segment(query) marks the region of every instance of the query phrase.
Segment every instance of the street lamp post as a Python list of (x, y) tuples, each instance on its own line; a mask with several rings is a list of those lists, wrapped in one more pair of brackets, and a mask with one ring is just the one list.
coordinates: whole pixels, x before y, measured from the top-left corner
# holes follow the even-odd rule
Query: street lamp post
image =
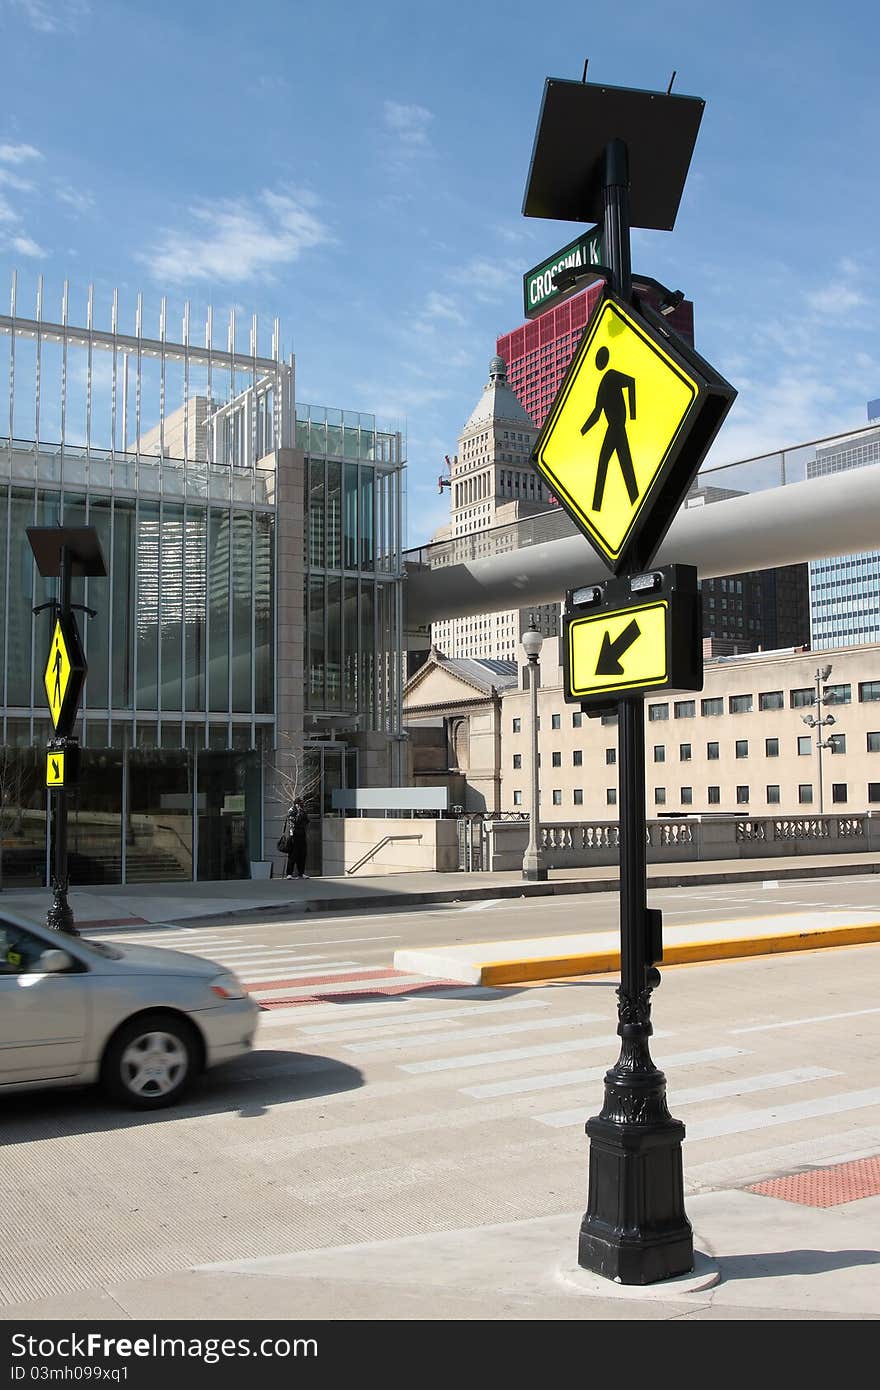
[(521, 642), (528, 659), (530, 702), (531, 784), (531, 793), (529, 823), (529, 840), (523, 861), (522, 874), (524, 879), (532, 881), (545, 881), (548, 875), (539, 841), (539, 768), (537, 695), (538, 681), (538, 660), (543, 640), (541, 634), (533, 626), (522, 634)]
[(831, 674), (832, 665), (827, 665), (816, 670), (815, 677), (816, 694), (815, 701), (818, 711), (818, 716), (810, 715), (802, 716), (803, 722), (816, 731), (816, 742), (818, 762), (819, 806), (820, 815), (824, 814), (823, 767), (822, 758), (822, 750), (833, 746), (830, 738), (822, 741), (822, 727), (833, 725), (836, 721), (833, 715), (822, 716), (823, 697), (822, 686)]

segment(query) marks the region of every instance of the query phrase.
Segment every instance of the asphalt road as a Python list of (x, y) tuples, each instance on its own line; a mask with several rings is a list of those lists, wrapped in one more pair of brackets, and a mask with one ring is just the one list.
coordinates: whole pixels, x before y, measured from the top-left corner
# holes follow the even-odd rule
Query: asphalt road
[[(112, 1108), (93, 1091), (32, 1093), (3, 1100), (4, 1240), (0, 1246), (0, 1316), (68, 1316), (79, 1291), (101, 1289), (202, 1264), (568, 1213), (585, 1204), (587, 1152), (582, 1123), (601, 1106), (603, 1073), (617, 1056), (615, 977), (599, 976), (529, 987), (452, 989), (399, 976), (390, 965), (394, 949), (418, 941), (437, 943), (614, 924), (617, 898), (591, 894), (587, 901), (555, 900), (315, 920), (120, 932), (120, 939), (158, 941), (211, 956), (236, 970), (266, 1003), (253, 1056), (206, 1075), (183, 1106), (145, 1116)], [(844, 1162), (877, 1153), (880, 1142), (880, 1095), (875, 1062), (880, 1044), (880, 945), (669, 968), (654, 998), (654, 1057), (667, 1075), (670, 1111), (686, 1122), (685, 1175), (687, 1196), (746, 1185), (814, 1163)], [(676, 922), (794, 911), (800, 906), (871, 907), (875, 883), (862, 877), (793, 884), (670, 890), (650, 895)]]

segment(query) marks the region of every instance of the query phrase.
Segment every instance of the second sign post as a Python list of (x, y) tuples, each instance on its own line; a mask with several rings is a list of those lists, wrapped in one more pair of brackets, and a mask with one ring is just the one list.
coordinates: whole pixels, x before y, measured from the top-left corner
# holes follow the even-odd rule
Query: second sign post
[(602, 222), (604, 259), (611, 273), (611, 292), (599, 301), (536, 444), (532, 462), (617, 579), (569, 594), (564, 623), (565, 696), (590, 712), (617, 706), (619, 753), (621, 980), (618, 995), (619, 1059), (606, 1075), (603, 1109), (585, 1125), (590, 1142), (588, 1203), (579, 1238), (579, 1265), (622, 1284), (643, 1285), (684, 1274), (693, 1268), (693, 1235), (685, 1210), (681, 1146), (685, 1127), (667, 1111), (665, 1077), (650, 1058), (651, 994), (661, 978), (654, 962), (662, 958), (661, 914), (647, 907), (644, 689), (702, 688), (700, 611), (695, 569), (681, 565), (650, 571), (651, 562), (736, 393), (715, 371), (634, 299), (630, 255), (630, 225), (672, 230), (704, 106), (702, 99), (547, 79), (523, 208), (526, 216)]

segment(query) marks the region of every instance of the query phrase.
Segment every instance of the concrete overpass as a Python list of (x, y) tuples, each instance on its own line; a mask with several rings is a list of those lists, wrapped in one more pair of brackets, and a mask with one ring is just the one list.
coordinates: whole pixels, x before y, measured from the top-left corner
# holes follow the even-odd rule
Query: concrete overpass
[[(655, 559), (655, 564), (681, 563), (695, 565), (702, 579), (777, 567), (827, 557), (880, 549), (880, 463), (866, 466), (685, 509), (678, 513)], [(608, 579), (609, 572), (584, 537), (570, 534), (571, 524), (560, 510), (510, 526), (434, 544), (406, 553), (406, 630), (413, 634), (438, 620), (561, 601), (567, 589)]]

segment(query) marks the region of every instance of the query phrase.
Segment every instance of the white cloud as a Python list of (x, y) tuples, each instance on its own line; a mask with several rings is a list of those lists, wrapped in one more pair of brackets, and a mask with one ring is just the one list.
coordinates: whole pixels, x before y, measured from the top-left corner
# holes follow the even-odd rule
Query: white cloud
[(419, 318), (428, 321), (440, 319), (457, 324), (462, 325), (467, 321), (451, 296), (432, 291), (428, 296), (424, 307)]
[(810, 308), (821, 314), (842, 314), (865, 303), (865, 297), (861, 292), (842, 280), (830, 282), (821, 289), (806, 293), (806, 300)]
[(90, 6), (86, 0), (10, 0), (11, 5), (20, 11), (33, 28), (39, 32), (48, 34), (71, 31), (76, 28), (79, 20), (90, 13)]
[(156, 245), (140, 256), (156, 279), (175, 283), (190, 280), (241, 281), (269, 275), (280, 266), (296, 261), (305, 251), (334, 241), (328, 229), (311, 210), (314, 200), (310, 195), (274, 192), (265, 189), (254, 202), (239, 199), (194, 205), (189, 212), (195, 225), (190, 230), (164, 229)]
[(427, 128), (433, 117), (432, 113), (424, 107), (415, 104), (407, 105), (386, 100), (383, 114), (386, 127), (398, 138), (402, 145), (411, 149), (428, 146)]
[(31, 238), (24, 234), (14, 235), (10, 240), (10, 244), (12, 248), (20, 254), (25, 256), (38, 258), (46, 256), (47, 252), (42, 248)]
[(5, 143), (0, 145), (0, 161), (7, 164), (18, 165), (33, 159), (41, 160), (43, 156), (37, 148), (28, 144), (15, 144)]
[(58, 182), (55, 190), (57, 199), (78, 213), (82, 213), (94, 206), (94, 199), (92, 195), (84, 190), (77, 189), (70, 185)]

